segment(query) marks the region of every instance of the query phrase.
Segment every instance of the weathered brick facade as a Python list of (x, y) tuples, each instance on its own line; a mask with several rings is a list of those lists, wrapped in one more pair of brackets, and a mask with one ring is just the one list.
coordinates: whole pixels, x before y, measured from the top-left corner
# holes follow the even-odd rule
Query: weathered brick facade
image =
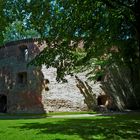
[[(41, 93), (42, 89), (42, 84), (43, 76), (41, 73), (40, 68), (38, 68), (33, 66), (27, 67), (27, 63), (40, 51), (38, 47), (33, 43), (33, 40), (26, 40), (22, 41), (18, 41), (7, 44), (0, 49), (0, 97), (1, 95), (0, 102), (1, 112), (13, 112), (11, 113), (18, 112), (31, 112), (29, 113), (35, 112), (35, 111), (39, 113), (44, 111), (43, 108), (42, 101), (42, 97)], [(26, 61), (25, 57), (25, 52), (26, 48), (28, 51), (28, 57)], [(5, 106), (4, 108), (4, 104), (5, 102)]]
[[(0, 52), (0, 112), (19, 113), (42, 113), (52, 111), (58, 112), (59, 111), (84, 111), (89, 109), (86, 103), (87, 103), (88, 97), (84, 96), (80, 91), (76, 85), (76, 81), (74, 76), (67, 76), (68, 83), (57, 83), (56, 78), (56, 69), (52, 68), (46, 69), (46, 66), (39, 67), (31, 66), (27, 67), (27, 63), (35, 57), (39, 52), (43, 50), (44, 46), (37, 44), (37, 40), (29, 39), (19, 41), (11, 42), (1, 47)], [(98, 84), (94, 84), (94, 92), (97, 96), (103, 92)], [(77, 75), (84, 81), (86, 77), (82, 74)]]

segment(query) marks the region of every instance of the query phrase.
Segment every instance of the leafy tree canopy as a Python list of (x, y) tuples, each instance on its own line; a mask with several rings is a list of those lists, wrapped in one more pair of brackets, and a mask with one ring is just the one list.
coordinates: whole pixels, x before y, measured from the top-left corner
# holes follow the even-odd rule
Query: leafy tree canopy
[[(0, 14), (1, 22), (1, 28), (3, 32), (6, 28), (7, 24), (17, 20), (21, 21), (25, 20), (28, 28), (34, 29), (41, 34), (42, 38), (47, 38), (48, 44), (54, 44), (53, 50), (52, 48), (45, 49), (37, 58), (33, 63), (39, 65), (43, 63), (54, 66), (54, 61), (55, 63), (57, 57), (60, 65), (55, 65), (58, 68), (64, 68), (59, 70), (60, 75), (78, 65), (86, 66), (89, 68), (96, 64), (100, 64), (104, 68), (108, 64), (115, 62), (123, 63), (127, 65), (134, 71), (139, 70), (135, 66), (136, 64), (139, 65), (140, 61), (140, 8), (140, 1), (136, 0), (113, 0), (115, 1), (107, 0), (44, 0), (40, 1), (32, 0), (12, 0), (14, 1), (6, 0), (7, 1), (2, 0), (0, 5), (1, 9)], [(81, 41), (83, 41), (84, 47), (82, 54), (75, 46)], [(72, 40), (75, 44), (70, 46)], [(1, 34), (1, 40), (4, 38)]]
[(20, 40), (28, 38), (39, 38), (40, 36), (38, 32), (36, 30), (32, 29), (27, 29), (26, 24), (26, 23), (20, 21), (16, 21), (14, 22), (5, 28), (5, 32), (3, 32), (4, 42), (14, 41), (16, 40)]

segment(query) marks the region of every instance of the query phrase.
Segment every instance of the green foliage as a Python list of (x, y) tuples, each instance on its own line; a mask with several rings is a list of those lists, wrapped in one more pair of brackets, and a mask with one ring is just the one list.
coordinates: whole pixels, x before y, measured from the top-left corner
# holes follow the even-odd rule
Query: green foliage
[[(35, 64), (46, 64), (49, 66), (55, 66), (58, 70), (58, 74), (61, 78), (61, 80), (64, 75), (78, 66), (83, 67), (88, 69), (92, 67), (94, 63), (95, 57), (99, 63), (99, 61), (105, 61), (106, 65), (102, 66), (103, 69), (112, 63), (119, 63), (127, 65), (132, 68), (137, 64), (140, 63), (140, 25), (139, 27), (140, 21), (140, 1), (129, 0), (113, 0), (115, 1), (107, 0), (64, 0), (46, 0), (41, 1), (29, 0), (16, 0), (12, 1), (8, 0), (6, 1), (2, 1), (1, 8), (3, 9), (0, 14), (2, 19), (2, 23), (7, 20), (6, 24), (17, 20), (22, 21), (24, 20), (27, 25), (28, 29), (33, 29), (40, 33), (42, 38), (47, 38), (49, 45), (54, 44), (56, 45), (52, 48), (46, 48), (40, 55), (36, 57)], [(83, 41), (85, 54), (78, 52), (77, 56), (76, 45), (81, 41)], [(55, 58), (58, 57), (60, 65), (55, 65)], [(74, 46), (70, 48), (69, 46), (71, 41), (75, 42)], [(2, 31), (6, 30), (6, 26), (2, 26)], [(106, 54), (108, 58), (102, 59), (102, 58)], [(67, 63), (62, 66), (63, 62)], [(3, 39), (3, 36), (0, 37)]]
[(5, 6), (5, 0), (0, 0), (0, 45), (3, 44), (3, 40), (4, 40), (2, 33), (2, 32), (5, 28), (7, 25), (7, 18), (5, 16), (3, 11)]
[(37, 34), (37, 31), (33, 29), (28, 29), (27, 30), (26, 25), (23, 24), (25, 23), (20, 21), (16, 21), (11, 24), (8, 24), (10, 25), (6, 27), (5, 32), (3, 32), (4, 42), (6, 42), (18, 40), (29, 38), (39, 38), (40, 36), (38, 32)]
[[(98, 61), (98, 65), (105, 64), (101, 66), (103, 70), (112, 63), (119, 63), (127, 65), (133, 67), (136, 63), (139, 58), (139, 47), (138, 43), (140, 39), (136, 37), (136, 32), (139, 32), (138, 28), (136, 25), (138, 21), (135, 15), (136, 11), (132, 10), (137, 6), (138, 2), (130, 1), (123, 1), (117, 0), (113, 2), (109, 0), (101, 1), (85, 0), (81, 1), (65, 0), (66, 1), (60, 0), (56, 0), (53, 4), (52, 12), (51, 17), (48, 22), (50, 28), (48, 34), (51, 39), (58, 39), (62, 41), (65, 40), (66, 45), (65, 49), (68, 49), (68, 46), (71, 40), (76, 41), (76, 46), (80, 40), (84, 42), (85, 56), (80, 58), (82, 60), (76, 59), (78, 57), (68, 57), (76, 52), (70, 54), (70, 55), (66, 55), (65, 60), (67, 56), (69, 60), (73, 65), (75, 69), (76, 67), (81, 65), (80, 70), (82, 66), (83, 67), (89, 69), (94, 69), (93, 64)], [(57, 44), (57, 49), (61, 51), (61, 46), (63, 43)], [(107, 55), (107, 58), (102, 59), (103, 55)], [(64, 71), (68, 70), (66, 67)], [(94, 62), (95, 58), (98, 59)], [(46, 58), (46, 60), (50, 58)], [(46, 53), (46, 51), (43, 52)]]
[(7, 26), (8, 28), (9, 24), (11, 26), (12, 23), (18, 21), (22, 21), (26, 26), (27, 30), (34, 30), (42, 36), (46, 33), (46, 24), (45, 26), (46, 22), (47, 24), (46, 19), (50, 17), (49, 16), (50, 12), (49, 13), (50, 7), (50, 3), (49, 5), (50, 0), (41, 1), (29, 0), (12, 0), (14, 1), (8, 0), (0, 0), (0, 36), (0, 43), (3, 44), (4, 40), (3, 34), (1, 33), (5, 32)]

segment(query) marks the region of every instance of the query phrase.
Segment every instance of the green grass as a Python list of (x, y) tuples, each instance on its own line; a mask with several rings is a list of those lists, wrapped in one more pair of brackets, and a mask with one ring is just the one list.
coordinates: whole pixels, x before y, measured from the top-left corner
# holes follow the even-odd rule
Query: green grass
[(73, 119), (67, 118), (64, 119), (60, 118), (59, 119), (53, 118), (45, 118), (25, 119), (5, 119), (7, 118), (0, 119), (0, 140), (95, 140), (103, 140), (101, 139), (110, 140), (139, 140), (140, 136), (140, 113), (135, 113), (133, 114), (122, 115), (108, 116), (101, 116), (85, 118), (77, 118)]
[(26, 113), (0, 113), (0, 116), (44, 116), (44, 117), (48, 115), (46, 114), (40, 114)]

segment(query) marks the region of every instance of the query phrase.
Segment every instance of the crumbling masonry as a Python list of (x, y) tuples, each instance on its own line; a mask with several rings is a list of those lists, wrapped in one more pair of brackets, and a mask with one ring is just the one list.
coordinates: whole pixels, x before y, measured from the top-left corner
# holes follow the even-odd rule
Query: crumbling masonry
[[(92, 108), (88, 103), (88, 97), (81, 93), (78, 86), (76, 84), (76, 80), (74, 76), (67, 75), (66, 79), (68, 80), (68, 83), (57, 83), (56, 78), (56, 69), (52, 68), (46, 69), (46, 66), (39, 67), (31, 66), (27, 67), (27, 63), (31, 60), (44, 49), (43, 45), (37, 43), (37, 40), (31, 39), (24, 40), (16, 41), (8, 43), (1, 47), (0, 52), (0, 112), (17, 113), (43, 113), (51, 111), (56, 111), (54, 112), (63, 111), (84, 111), (88, 110)], [(101, 88), (97, 84), (95, 92), (96, 94), (96, 99), (98, 104), (102, 105), (107, 103), (107, 97), (103, 94), (104, 98), (101, 97), (97, 99), (97, 95), (99, 96), (102, 92)], [(82, 80), (86, 80), (84, 76), (79, 74), (79, 76)]]

